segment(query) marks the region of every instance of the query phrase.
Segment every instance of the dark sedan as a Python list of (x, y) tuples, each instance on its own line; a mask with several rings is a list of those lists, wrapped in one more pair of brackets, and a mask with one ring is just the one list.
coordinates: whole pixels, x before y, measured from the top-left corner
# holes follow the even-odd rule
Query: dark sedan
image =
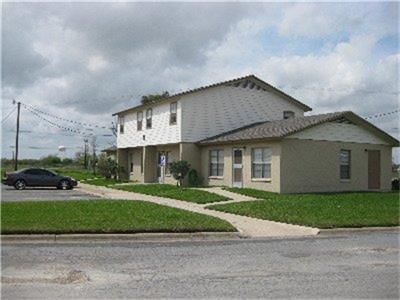
[(33, 187), (56, 187), (59, 189), (71, 189), (77, 185), (77, 181), (71, 177), (60, 175), (54, 172), (45, 169), (35, 168), (28, 168), (13, 172), (9, 172), (5, 174), (5, 178), (3, 179), (3, 183), (10, 186), (14, 186), (16, 189), (21, 190), (28, 186)]

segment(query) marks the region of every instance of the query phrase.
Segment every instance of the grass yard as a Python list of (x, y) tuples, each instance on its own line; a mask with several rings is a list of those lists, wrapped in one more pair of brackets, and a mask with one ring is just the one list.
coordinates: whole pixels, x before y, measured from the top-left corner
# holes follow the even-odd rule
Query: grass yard
[(57, 173), (65, 176), (69, 176), (79, 181), (84, 180), (95, 178), (100, 176), (99, 174), (95, 175), (94, 175), (92, 170), (88, 170), (75, 168), (49, 168), (52, 170)]
[(178, 209), (141, 201), (111, 200), (94, 200), (89, 201), (40, 201), (1, 203), (2, 216), (1, 221), (1, 234), (77, 233), (131, 233), (154, 232), (186, 232), (237, 231), (228, 222), (209, 216)]
[(259, 190), (249, 189), (228, 188), (227, 190), (250, 196), (264, 199), (265, 200), (207, 206), (208, 208), (221, 211), (263, 219), (301, 225), (306, 225), (314, 227), (323, 228), (357, 227), (372, 226), (397, 226), (400, 224), (399, 219), (399, 208), (400, 204), (398, 192), (380, 193), (337, 193), (315, 194), (296, 194), (282, 195)]
[(207, 191), (190, 188), (179, 187), (174, 185), (164, 184), (133, 184), (129, 185), (114, 186), (113, 188), (126, 191), (139, 193), (169, 198), (186, 201), (202, 204), (229, 200), (229, 198), (212, 193)]
[(95, 179), (90, 179), (81, 181), (86, 184), (89, 184), (99, 186), (107, 186), (117, 184), (122, 182), (114, 179), (101, 178), (97, 178)]

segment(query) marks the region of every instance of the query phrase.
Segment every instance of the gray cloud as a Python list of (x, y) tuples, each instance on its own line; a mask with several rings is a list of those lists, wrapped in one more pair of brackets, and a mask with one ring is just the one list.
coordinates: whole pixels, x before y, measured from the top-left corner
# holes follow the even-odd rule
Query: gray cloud
[[(397, 106), (396, 96), (387, 92), (397, 91), (397, 58), (373, 56), (373, 48), (379, 40), (397, 33), (398, 4), (340, 4), (322, 5), (315, 10), (323, 15), (318, 19), (304, 18), (310, 11), (311, 4), (213, 3), (4, 3), (2, 15), (2, 65), (3, 107), (8, 111), (11, 99), (16, 98), (58, 115), (78, 120), (82, 119), (108, 126), (112, 120), (111, 113), (136, 104), (141, 95), (167, 90), (172, 92), (250, 73), (254, 73), (279, 86), (308, 104), (315, 106), (315, 112), (334, 110), (352, 109), (361, 114), (368, 115), (378, 110), (387, 111)], [(299, 36), (309, 41), (320, 38), (326, 47), (322, 54), (315, 54), (311, 48), (309, 54), (288, 54), (285, 43), (290, 47)], [(79, 139), (52, 135), (53, 145), (69, 143), (75, 147)], [(276, 33), (281, 40), (274, 53), (267, 52), (265, 45), (275, 42), (266, 32)], [(27, 113), (24, 117), (30, 126), (45, 131), (49, 129)], [(334, 35), (340, 36), (345, 33), (351, 38), (355, 36), (369, 34), (371, 39), (351, 40), (350, 45)], [(394, 127), (392, 123), (382, 122), (386, 130)], [(14, 139), (7, 131), (2, 141)], [(371, 89), (383, 93), (379, 94), (368, 93)], [(325, 87), (339, 92), (325, 92)], [(38, 155), (33, 152), (25, 152), (27, 156)], [(302, 26), (291, 26), (302, 20)], [(13, 124), (8, 124), (7, 130), (12, 130)], [(298, 5), (302, 9), (292, 9)]]

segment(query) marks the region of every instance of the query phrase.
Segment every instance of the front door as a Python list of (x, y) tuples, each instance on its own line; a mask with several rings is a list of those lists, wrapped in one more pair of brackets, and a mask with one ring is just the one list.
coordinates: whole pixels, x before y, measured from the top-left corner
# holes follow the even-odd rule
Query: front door
[(380, 151), (378, 150), (369, 150), (368, 153), (368, 188), (371, 189), (380, 189)]
[(243, 187), (243, 149), (241, 148), (234, 148), (233, 151), (233, 159), (232, 182), (233, 187)]

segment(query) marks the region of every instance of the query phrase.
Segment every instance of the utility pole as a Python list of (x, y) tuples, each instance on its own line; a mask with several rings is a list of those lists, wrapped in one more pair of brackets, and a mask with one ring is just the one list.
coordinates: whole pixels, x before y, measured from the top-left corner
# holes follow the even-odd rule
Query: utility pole
[[(16, 172), (18, 169), (18, 159), (19, 141), (19, 132), (20, 114), (20, 110), (21, 102), (18, 101), (17, 104), (17, 115), (16, 134), (15, 151), (15, 163), (14, 168)], [(15, 105), (15, 100), (13, 102)]]
[(88, 139), (86, 137), (84, 140), (84, 168), (87, 169), (87, 152), (88, 148), (87, 150), (88, 146), (87, 148)]

